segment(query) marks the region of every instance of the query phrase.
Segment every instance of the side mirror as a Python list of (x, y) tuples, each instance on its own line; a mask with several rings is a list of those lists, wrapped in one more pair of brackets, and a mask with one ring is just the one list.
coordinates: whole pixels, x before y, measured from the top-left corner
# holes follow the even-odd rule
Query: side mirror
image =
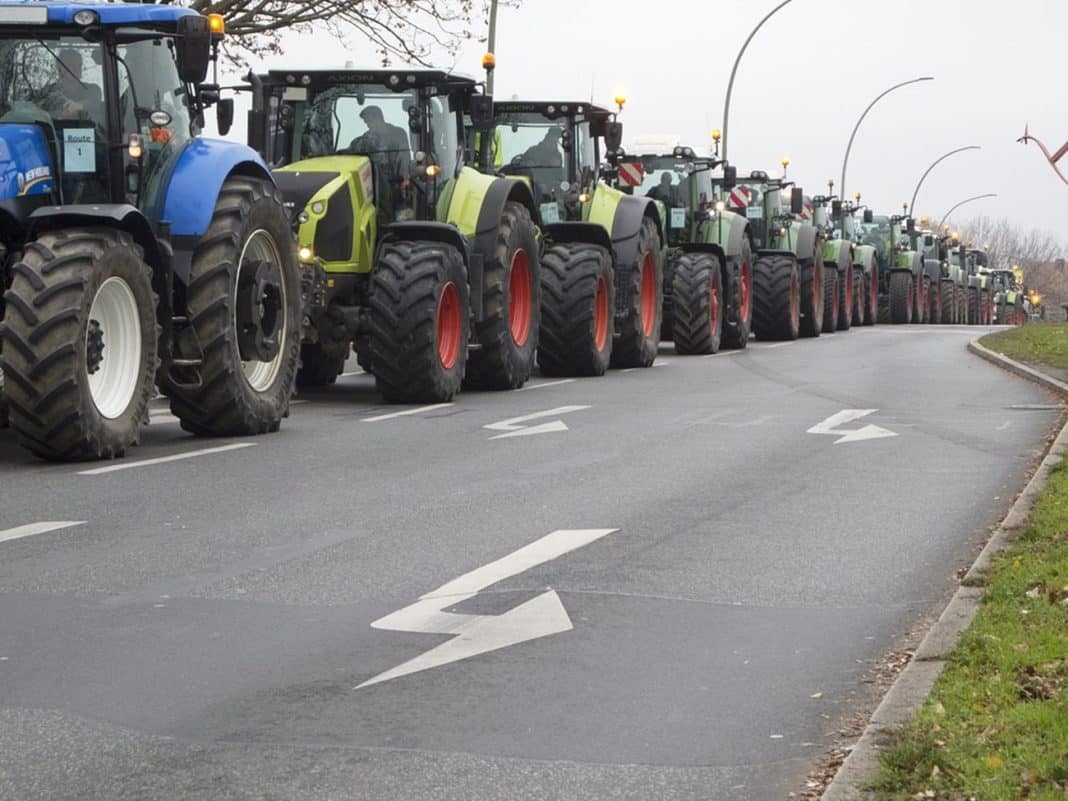
[(915, 221), (913, 217), (908, 217), (906, 223), (906, 230), (910, 233), (915, 231)]
[(219, 100), (216, 106), (217, 127), (220, 136), (226, 136), (232, 128), (234, 117), (234, 98), (225, 98)]
[(927, 234), (924, 238), (924, 242), (925, 246), (932, 246), (934, 243), (934, 238), (932, 234)]
[(737, 168), (732, 165), (725, 165), (724, 168), (723, 187), (728, 191), (734, 188), (737, 184)]
[(178, 18), (176, 45), (176, 59), (180, 78), (183, 82), (197, 84), (204, 82), (211, 60), (212, 40), (207, 17), (196, 15), (188, 15)]
[(250, 110), (247, 115), (247, 125), (246, 142), (248, 146), (257, 152), (266, 159), (266, 112), (259, 110)]
[(831, 209), (832, 217), (836, 219), (840, 218), (842, 214), (843, 208), (842, 202), (839, 200), (833, 200), (831, 203)]
[(873, 223), (873, 213), (870, 208), (864, 210), (862, 218), (863, 223), (868, 224)]
[(606, 149), (611, 152), (617, 151), (621, 146), (623, 138), (623, 127), (621, 122), (610, 122), (605, 125), (604, 137)]
[(796, 215), (801, 214), (804, 208), (804, 198), (803, 191), (799, 186), (794, 186), (791, 191), (791, 212)]
[(471, 117), (474, 130), (483, 132), (492, 130), (494, 126), (493, 105), (493, 98), (489, 95), (476, 95), (469, 97), (469, 112)]

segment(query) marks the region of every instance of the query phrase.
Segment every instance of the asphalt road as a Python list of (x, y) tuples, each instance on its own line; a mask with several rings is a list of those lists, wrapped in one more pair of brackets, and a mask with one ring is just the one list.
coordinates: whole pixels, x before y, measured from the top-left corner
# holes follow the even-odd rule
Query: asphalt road
[[(367, 375), (345, 375), (336, 387), (303, 395), (279, 434), (247, 440), (199, 440), (186, 435), (160, 405), (140, 447), (117, 463), (44, 465), (18, 449), (9, 430), (0, 436), (0, 799), (352, 799), (412, 801), (462, 799), (780, 799), (803, 788), (805, 776), (861, 702), (874, 665), (915, 626), (938, 612), (956, 588), (954, 573), (971, 560), (1020, 487), (1061, 414), (1053, 397), (965, 352), (978, 328), (882, 326), (790, 344), (754, 344), (747, 352), (678, 358), (666, 344), (655, 367), (572, 382), (536, 378), (520, 392), (462, 393), (452, 405), (415, 409), (382, 405)], [(74, 524), (39, 533), (24, 527), (51, 521)]]

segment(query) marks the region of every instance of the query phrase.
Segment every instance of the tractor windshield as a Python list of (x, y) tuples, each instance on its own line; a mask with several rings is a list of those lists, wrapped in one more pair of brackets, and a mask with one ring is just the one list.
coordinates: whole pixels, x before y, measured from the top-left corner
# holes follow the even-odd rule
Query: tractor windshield
[[(696, 210), (701, 204), (706, 203), (711, 195), (711, 180), (707, 171), (692, 172), (693, 166), (684, 160), (665, 157), (643, 159), (641, 163), (642, 183), (634, 188), (634, 194), (648, 196), (663, 202), (669, 207), (681, 207), (691, 211)], [(698, 176), (704, 179), (704, 186), (698, 188)]]
[(19, 162), (29, 148), (43, 151), (46, 163), (34, 169), (44, 169), (51, 163), (62, 176), (63, 197), (68, 202), (88, 202), (108, 200), (108, 132), (106, 122), (102, 47), (79, 38), (43, 33), (39, 35), (0, 36), (0, 122), (27, 126), (4, 137), (11, 155), (13, 172), (26, 174)]
[(562, 184), (569, 183), (565, 145), (572, 135), (568, 132), (568, 120), (551, 121), (539, 113), (524, 113), (504, 116), (504, 123), (497, 126), (499, 137), (497, 158), (502, 165), (501, 171), (505, 174), (529, 178), (539, 203), (553, 202)]

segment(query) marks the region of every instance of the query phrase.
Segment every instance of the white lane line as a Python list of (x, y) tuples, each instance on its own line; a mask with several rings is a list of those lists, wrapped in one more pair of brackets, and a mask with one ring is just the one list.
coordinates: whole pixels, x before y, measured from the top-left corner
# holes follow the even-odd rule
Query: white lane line
[(547, 387), (557, 386), (574, 382), (578, 379), (570, 378), (547, 382), (531, 384), (516, 390), (520, 392), (530, 390)]
[(150, 424), (170, 424), (179, 422), (179, 418), (166, 409), (161, 409), (159, 410), (150, 410)]
[(770, 344), (764, 346), (765, 349), (773, 349), (791, 345), (796, 344), (792, 341), (785, 341), (787, 342), (782, 342)]
[(0, 542), (8, 541), (66, 528), (83, 525), (88, 521), (45, 521), (36, 523), (28, 524), (0, 531)]
[(291, 399), (290, 401), (290, 405), (301, 404), (306, 403), (309, 401), (305, 399)]
[(419, 414), (437, 409), (449, 407), (455, 404), (450, 402), (448, 403), (441, 403), (422, 406), (397, 412), (384, 414), (365, 418), (361, 418), (363, 422), (375, 422), (392, 419), (400, 417)]
[(366, 374), (363, 369), (357, 369), (357, 370), (346, 372), (342, 372), (339, 376), (339, 378), (343, 378), (357, 376)]
[(250, 442), (244, 442), (227, 445), (196, 450), (168, 456), (142, 460), (123, 462), (113, 465), (81, 471), (78, 471), (77, 475), (99, 475), (124, 470), (176, 461), (245, 448), (253, 447), (258, 443)]

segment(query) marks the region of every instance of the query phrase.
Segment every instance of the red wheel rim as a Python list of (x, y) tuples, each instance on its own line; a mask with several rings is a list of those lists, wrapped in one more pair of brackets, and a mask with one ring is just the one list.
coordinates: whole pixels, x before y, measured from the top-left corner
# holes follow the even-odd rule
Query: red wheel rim
[(458, 358), (460, 349), (462, 325), (459, 291), (454, 283), (448, 281), (442, 289), (437, 306), (437, 324), (436, 328), (438, 353), (441, 364), (447, 369), (451, 369), (455, 364)]
[(521, 347), (526, 343), (531, 328), (532, 310), (531, 270), (526, 253), (521, 247), (514, 252), (511, 262), (509, 277), (509, 326), (512, 337), (516, 344)]
[(709, 306), (710, 310), (710, 329), (714, 336), (718, 327), (720, 310), (719, 285), (713, 281), (710, 288)]
[(822, 279), (823, 267), (816, 264), (813, 268), (812, 293), (812, 309), (821, 308), (823, 302)]
[(746, 260), (741, 267), (739, 292), (740, 298), (739, 304), (740, 308), (740, 316), (742, 320), (749, 320), (751, 312), (751, 287), (752, 277), (750, 264)]
[(643, 335), (648, 336), (652, 334), (654, 326), (656, 310), (656, 274), (653, 253), (645, 253), (642, 266), (640, 309)]
[(608, 337), (609, 308), (608, 287), (606, 279), (601, 275), (597, 281), (594, 304), (594, 318), (593, 331), (595, 347), (597, 351), (603, 350)]

